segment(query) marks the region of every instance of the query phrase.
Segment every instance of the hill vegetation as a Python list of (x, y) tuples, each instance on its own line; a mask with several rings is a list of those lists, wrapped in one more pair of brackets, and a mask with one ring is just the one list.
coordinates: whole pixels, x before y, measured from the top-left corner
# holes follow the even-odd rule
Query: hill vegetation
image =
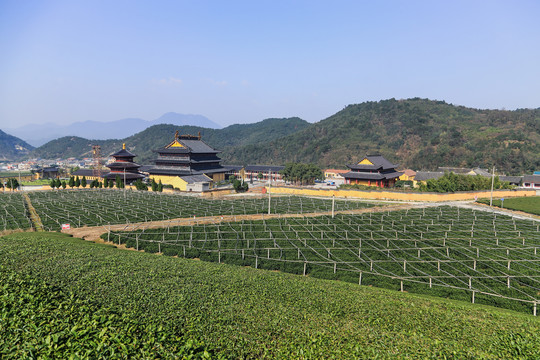
[(388, 100), (350, 105), (334, 115), (299, 132), (264, 144), (244, 146), (232, 149), (222, 155), (227, 162), (280, 164), (295, 161), (316, 163), (321, 166), (341, 167), (359, 161), (367, 154), (380, 153), (397, 164), (417, 170), (435, 170), (438, 166), (487, 167), (496, 166), (497, 170), (510, 174), (530, 173), (534, 169), (540, 168), (540, 109), (508, 111), (500, 110), (481, 110), (452, 105), (441, 101), (414, 98), (406, 100)]
[(222, 129), (212, 129), (190, 126), (156, 125), (123, 140), (92, 141), (76, 137), (65, 137), (52, 141), (33, 151), (31, 155), (45, 158), (68, 157), (80, 157), (84, 154), (89, 154), (90, 144), (102, 144), (104, 155), (116, 151), (125, 141), (131, 150), (138, 154), (137, 162), (150, 163), (155, 156), (151, 150), (168, 143), (177, 129), (182, 133), (196, 134), (200, 131), (205, 142), (222, 151), (221, 156), (225, 164), (270, 164), (283, 165), (289, 162), (313, 163), (323, 167), (345, 168), (347, 164), (358, 162), (367, 154), (380, 153), (393, 162), (417, 170), (434, 170), (440, 166), (497, 168), (498, 172), (511, 175), (529, 173), (540, 167), (540, 109), (531, 110), (523, 109), (514, 111), (473, 109), (425, 99), (414, 98), (406, 100), (388, 100), (350, 105), (332, 116), (315, 124), (310, 124), (298, 118), (278, 119), (269, 119), (253, 124), (232, 125)]
[(119, 250), (111, 246), (91, 243), (54, 233), (18, 233), (0, 238), (0, 257), (5, 260), (0, 267), (0, 310), (8, 315), (0, 325), (0, 358), (67, 358), (71, 355), (76, 357), (163, 358), (276, 358), (334, 359), (467, 358), (501, 359), (538, 357), (540, 347), (540, 321), (535, 317), (493, 308), (340, 282), (219, 264)]
[(167, 145), (172, 139), (176, 130), (181, 134), (190, 134), (197, 135), (200, 131), (203, 141), (217, 149), (225, 151), (231, 147), (255, 144), (283, 137), (308, 127), (310, 123), (298, 118), (288, 118), (286, 119), (267, 119), (257, 123), (232, 125), (222, 129), (212, 129), (194, 126), (180, 126), (163, 124), (152, 126), (143, 131), (122, 140), (91, 140), (78, 137), (64, 137), (51, 141), (32, 152), (31, 156), (53, 159), (60, 157), (91, 157), (91, 145), (101, 145), (103, 155), (111, 154), (121, 148), (124, 141), (130, 150), (137, 154), (136, 161), (140, 163), (150, 163), (156, 157), (152, 150)]
[(14, 136), (8, 134), (0, 130), (0, 160), (14, 160), (28, 154), (34, 147), (22, 140)]

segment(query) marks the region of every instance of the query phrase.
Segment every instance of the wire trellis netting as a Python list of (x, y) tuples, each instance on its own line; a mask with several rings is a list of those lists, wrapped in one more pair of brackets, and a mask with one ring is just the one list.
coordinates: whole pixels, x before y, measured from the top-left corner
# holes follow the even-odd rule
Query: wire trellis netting
[(333, 218), (329, 216), (311, 217), (285, 217), (254, 221), (227, 222), (140, 230), (128, 232), (112, 232), (104, 235), (111, 241), (141, 250), (228, 263), (356, 282), (361, 284), (394, 288), (404, 291), (418, 292), (488, 304), (536, 313), (536, 307), (540, 290), (540, 223), (530, 220), (521, 220), (488, 212), (446, 206), (352, 215), (338, 214)]

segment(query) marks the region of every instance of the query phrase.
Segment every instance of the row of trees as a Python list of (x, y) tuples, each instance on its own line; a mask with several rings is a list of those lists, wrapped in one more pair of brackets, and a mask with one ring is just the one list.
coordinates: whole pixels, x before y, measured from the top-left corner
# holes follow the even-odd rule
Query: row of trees
[[(475, 176), (457, 174), (450, 172), (446, 172), (440, 179), (431, 179), (426, 181), (426, 184), (421, 184), (419, 188), (420, 191), (435, 192), (451, 192), (464, 191), (487, 190), (491, 189), (492, 178), (479, 175)], [(513, 187), (507, 182), (502, 182), (497, 175), (494, 180), (493, 189), (510, 189)]]
[(323, 173), (319, 167), (313, 164), (297, 163), (287, 163), (284, 169), (280, 171), (280, 173), (285, 181), (292, 182), (298, 185), (307, 185), (314, 184), (315, 179), (323, 179)]
[[(12, 190), (12, 191), (19, 188), (20, 185), (17, 179), (13, 178), (9, 178), (6, 182), (5, 187)], [(4, 183), (2, 182), (4, 181), (0, 182), (0, 189), (3, 189), (4, 187)]]

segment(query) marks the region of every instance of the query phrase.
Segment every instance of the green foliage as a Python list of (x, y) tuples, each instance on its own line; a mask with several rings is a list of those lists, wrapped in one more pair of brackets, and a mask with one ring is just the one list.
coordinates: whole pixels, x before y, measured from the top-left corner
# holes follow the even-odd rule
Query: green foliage
[(141, 179), (137, 179), (134, 183), (134, 187), (135, 186), (137, 190), (147, 191), (148, 190), (148, 186), (144, 183), (143, 182)]
[(250, 163), (269, 164), (291, 162), (315, 163), (323, 167), (341, 166), (358, 162), (367, 154), (380, 153), (391, 161), (412, 169), (434, 170), (440, 166), (479, 167), (487, 168), (494, 165), (502, 172), (509, 174), (529, 173), (540, 167), (540, 109), (508, 111), (472, 109), (425, 99), (414, 98), (406, 100), (393, 99), (349, 105), (341, 111), (294, 134), (270, 141), (228, 149), (221, 155), (226, 163)]
[(84, 188), (86, 188), (87, 184), (87, 181), (85, 176), (84, 175), (81, 181), (81, 186)]
[(75, 187), (79, 188), (81, 185), (81, 181), (79, 177), (77, 176), (75, 180)]
[(209, 358), (210, 354), (197, 342), (163, 330), (159, 323), (147, 321), (128, 313), (113, 309), (106, 305), (84, 298), (73, 292), (49, 285), (38, 278), (29, 275), (25, 276), (0, 267), (0, 311), (4, 316), (0, 328), (0, 358), (5, 359), (36, 358), (108, 358), (144, 358), (181, 357), (197, 359)]
[(14, 190), (19, 188), (19, 183), (17, 179), (13, 178), (9, 178), (7, 181), (6, 186), (8, 189)]
[(153, 192), (157, 192), (158, 188), (158, 184), (156, 182), (154, 178), (152, 178), (151, 183), (151, 188)]
[(67, 185), (65, 181), (62, 181), (61, 184), (62, 188), (65, 189), (66, 189)]
[(72, 189), (75, 185), (75, 180), (73, 176), (70, 176), (68, 184)]
[(158, 192), (162, 192), (163, 190), (163, 185), (161, 179), (160, 179), (158, 184), (157, 186), (157, 190)]
[(53, 189), (56, 187), (56, 183), (55, 180), (52, 179), (50, 182), (49, 186)]
[[(464, 191), (487, 190), (491, 189), (492, 178), (479, 175), (474, 176), (457, 174), (450, 172), (446, 172), (440, 179), (430, 179), (426, 181), (426, 184), (421, 183), (419, 187), (420, 191), (435, 192), (449, 192)], [(510, 189), (513, 187), (507, 182), (500, 182), (498, 175), (494, 179), (494, 189)]]
[(257, 177), (259, 180), (263, 179), (263, 175), (260, 171), (257, 175)]
[(21, 139), (14, 136), (8, 134), (0, 130), (0, 152), (1, 156), (5, 159), (16, 160), (28, 155), (29, 152), (35, 148)]
[(279, 138), (299, 131), (310, 126), (308, 122), (298, 118), (286, 118), (282, 119), (268, 119), (252, 124), (240, 124), (232, 125), (222, 129), (210, 129), (194, 126), (154, 125), (139, 133), (122, 140), (89, 140), (74, 136), (64, 137), (51, 141), (36, 149), (31, 154), (35, 157), (53, 158), (60, 157), (81, 157), (89, 145), (100, 145), (103, 153), (112, 153), (124, 143), (136, 144), (138, 158), (138, 162), (146, 163), (155, 159), (155, 154), (151, 151), (167, 144), (168, 140), (162, 139), (171, 139), (177, 130), (182, 134), (196, 134), (200, 131), (202, 135), (202, 140), (219, 150), (223, 150), (241, 145), (254, 144)]
[(254, 269), (119, 250), (107, 245), (96, 244), (49, 233), (23, 233), (1, 238), (0, 257), (6, 260), (0, 270), (0, 313), (5, 314), (0, 325), (0, 357), (7, 358), (176, 358), (287, 359), (403, 359), (407, 358), (430, 359), (487, 359), (536, 358), (540, 347), (540, 321), (532, 316), (464, 303), (339, 282)]
[(244, 181), (241, 181), (237, 179), (233, 180), (233, 187), (235, 190), (235, 192), (239, 193), (248, 191), (249, 186), (247, 185), (249, 184)]
[(293, 182), (296, 184), (306, 185), (309, 184), (313, 184), (316, 179), (323, 179), (323, 174), (320, 168), (313, 164), (295, 163), (287, 163), (284, 169), (280, 171), (280, 173), (285, 181)]
[(106, 189), (108, 186), (110, 185), (108, 185), (109, 181), (106, 177), (103, 181), (103, 185)]
[[(540, 199), (539, 195), (534, 197), (508, 198), (503, 201), (500, 199), (493, 199), (493, 206), (500, 207), (513, 210), (521, 211), (537, 215), (540, 215)], [(488, 199), (482, 199), (477, 201), (485, 204), (489, 204), (490, 200)]]

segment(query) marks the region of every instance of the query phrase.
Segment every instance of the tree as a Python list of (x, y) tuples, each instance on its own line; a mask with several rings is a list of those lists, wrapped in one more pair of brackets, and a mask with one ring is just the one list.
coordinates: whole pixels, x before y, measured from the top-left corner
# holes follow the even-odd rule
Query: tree
[(262, 172), (260, 172), (257, 174), (257, 178), (260, 180), (264, 179), (263, 178), (263, 176)]
[(19, 184), (17, 180), (18, 179), (13, 178), (9, 178), (11, 179), (8, 179), (7, 184), (6, 183), (7, 188), (11, 189), (12, 191), (18, 188), (19, 188)]
[(157, 190), (158, 192), (162, 192), (163, 190), (163, 185), (161, 180), (159, 180), (159, 182), (157, 186)]
[(109, 183), (109, 188), (113, 188), (114, 186), (114, 182), (110, 180)]
[(313, 164), (295, 163), (288, 163), (283, 170), (280, 171), (284, 179), (284, 180), (296, 183), (301, 185), (314, 184), (315, 179), (319, 179), (323, 178), (323, 174), (320, 168)]
[(242, 180), (242, 181), (235, 179), (233, 182), (233, 187), (237, 193), (244, 192), (246, 192), (247, 191), (249, 187), (247, 183)]
[(62, 185), (61, 182), (59, 178), (56, 178), (55, 181), (55, 186), (58, 190)]
[(81, 186), (84, 188), (86, 188), (87, 184), (87, 181), (85, 176), (84, 175), (81, 181)]
[(69, 188), (73, 188), (75, 185), (75, 180), (73, 176), (72, 175), (69, 179), (68, 185), (71, 187)]
[(65, 181), (62, 181), (61, 185), (63, 189), (66, 189), (67, 185)]
[(118, 189), (122, 188), (121, 184), (121, 180), (119, 175), (116, 175), (115, 180), (116, 186)]
[(49, 184), (49, 186), (53, 189), (55, 188), (56, 184), (54, 179), (52, 179)]
[(95, 186), (95, 184), (96, 180), (92, 180), (94, 181), (91, 181), (89, 187), (91, 188), (89, 189), (93, 189)]
[(154, 178), (152, 178), (151, 185), (151, 187), (152, 191), (156, 192), (158, 189), (158, 184), (156, 183)]
[(80, 187), (81, 183), (81, 182), (78, 176), (77, 176), (75, 181), (75, 185), (78, 189)]
[(103, 185), (106, 189), (109, 185), (108, 182), (109, 182), (107, 178), (104, 178), (103, 183)]

